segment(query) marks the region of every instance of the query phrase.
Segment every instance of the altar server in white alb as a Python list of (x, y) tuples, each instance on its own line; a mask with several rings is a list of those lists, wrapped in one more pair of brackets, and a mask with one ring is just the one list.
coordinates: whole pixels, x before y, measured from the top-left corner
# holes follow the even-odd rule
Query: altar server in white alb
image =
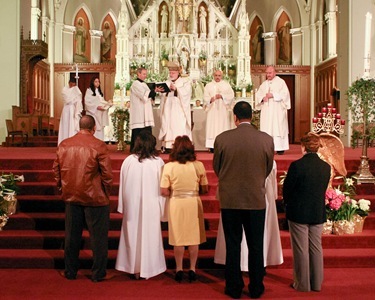
[(162, 91), (162, 89), (158, 87), (155, 88), (155, 90), (150, 90), (149, 86), (144, 82), (147, 76), (147, 69), (140, 67), (137, 71), (137, 80), (134, 81), (131, 87), (130, 102), (130, 129), (132, 130), (130, 150), (132, 152), (136, 138), (143, 129), (152, 133), (152, 128), (154, 125), (154, 119), (153, 112), (152, 103), (155, 99), (156, 92)]
[[(264, 257), (264, 267), (274, 265), (279, 265), (283, 263), (283, 257), (277, 212), (275, 200), (277, 199), (277, 168), (276, 163), (274, 160), (272, 172), (268, 176), (265, 183), (266, 193), (265, 200), (266, 198), (266, 212), (265, 219), (263, 251)], [(220, 217), (214, 258), (214, 262), (218, 264), (225, 264), (226, 260), (226, 247), (221, 217)], [(248, 249), (246, 239), (244, 236), (241, 243), (241, 270), (247, 272), (248, 270)]]
[(134, 153), (126, 158), (121, 166), (120, 181), (118, 211), (123, 214), (123, 220), (116, 265), (116, 269), (122, 271), (132, 274), (135, 279), (153, 277), (165, 271), (166, 267), (163, 245), (161, 227), (160, 223), (164, 214), (165, 198), (161, 196), (160, 187), (160, 181), (162, 170), (164, 163), (162, 159), (157, 156), (156, 143), (156, 139), (149, 131), (142, 131), (137, 137), (133, 150)]
[(62, 94), (64, 105), (60, 119), (58, 138), (58, 145), (65, 139), (71, 137), (76, 134), (79, 130), (79, 122), (83, 108), (82, 105), (82, 93), (76, 85), (76, 81), (72, 76), (69, 81), (69, 86), (63, 87)]
[(221, 70), (215, 70), (213, 74), (214, 80), (207, 84), (204, 90), (204, 108), (207, 113), (206, 128), (206, 142), (205, 146), (211, 150), (214, 146), (214, 142), (217, 135), (218, 135), (224, 131), (231, 129), (229, 108), (230, 109), (232, 102), (234, 98), (234, 94), (233, 90), (228, 82), (222, 80), (222, 75), (223, 75)]
[(168, 62), (169, 74), (169, 78), (166, 82), (171, 91), (168, 93), (161, 93), (161, 127), (159, 135), (159, 140), (161, 140), (163, 145), (166, 149), (171, 149), (174, 141), (177, 136), (187, 135), (192, 141), (191, 122), (191, 113), (190, 104), (192, 93), (191, 81), (186, 77), (180, 77), (180, 68), (177, 62)]
[(278, 154), (283, 154), (285, 150), (289, 150), (288, 132), (288, 119), (287, 110), (291, 109), (291, 104), (289, 91), (285, 81), (276, 75), (275, 67), (269, 65), (266, 70), (266, 76), (267, 80), (263, 82), (256, 93), (256, 108), (261, 110), (260, 119), (260, 130), (267, 133), (272, 136), (274, 140), (275, 150)]
[(106, 101), (101, 90), (99, 77), (95, 76), (90, 80), (90, 86), (87, 90), (85, 96), (85, 109), (87, 114), (93, 116), (95, 120), (96, 126), (96, 130), (94, 136), (100, 140), (104, 141), (104, 128), (109, 125), (108, 109), (113, 105), (112, 101)]

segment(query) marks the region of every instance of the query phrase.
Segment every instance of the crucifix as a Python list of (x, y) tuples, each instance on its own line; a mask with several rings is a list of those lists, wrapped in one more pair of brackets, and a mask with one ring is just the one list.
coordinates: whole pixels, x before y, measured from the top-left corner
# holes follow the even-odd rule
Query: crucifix
[(178, 15), (178, 20), (179, 24), (180, 22), (182, 23), (182, 27), (179, 33), (187, 33), (187, 21), (189, 20), (190, 12), (191, 14), (191, 9), (193, 5), (192, 0), (177, 0), (175, 4)]

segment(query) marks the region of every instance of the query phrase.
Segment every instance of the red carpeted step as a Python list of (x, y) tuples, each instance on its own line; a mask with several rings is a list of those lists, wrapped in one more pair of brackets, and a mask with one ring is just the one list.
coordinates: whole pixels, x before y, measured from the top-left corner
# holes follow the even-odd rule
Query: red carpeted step
[[(50, 268), (63, 269), (64, 265), (63, 258), (64, 254), (64, 250), (49, 250), (31, 249), (27, 250), (23, 249), (13, 249), (12, 251), (0, 249), (0, 268)], [(375, 264), (375, 252), (372, 248), (356, 249), (324, 249), (324, 264), (325, 268), (339, 268), (344, 266), (347, 268), (372, 268)], [(215, 269), (224, 267), (213, 262), (214, 250), (200, 250), (197, 264), (197, 268), (202, 269)], [(92, 264), (92, 254), (90, 250), (80, 250), (80, 268), (91, 268)], [(277, 266), (270, 266), (267, 268), (292, 268), (292, 251), (288, 249), (283, 250), (284, 264)], [(175, 266), (173, 250), (165, 250), (166, 261), (168, 269), (173, 269)], [(108, 268), (114, 268), (115, 262), (117, 255), (117, 250), (109, 250), (108, 261)], [(184, 260), (184, 265), (186, 269), (189, 264), (189, 260), (187, 251), (185, 251)]]

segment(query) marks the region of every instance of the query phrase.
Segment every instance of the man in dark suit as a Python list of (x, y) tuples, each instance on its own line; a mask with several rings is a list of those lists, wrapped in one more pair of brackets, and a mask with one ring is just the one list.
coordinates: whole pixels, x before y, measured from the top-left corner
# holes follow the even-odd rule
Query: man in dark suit
[(299, 291), (320, 291), (323, 278), (323, 255), (321, 241), (321, 237), (323, 228), (323, 224), (326, 220), (325, 199), (325, 193), (329, 183), (331, 169), (329, 164), (320, 159), (316, 153), (321, 145), (319, 136), (313, 133), (310, 133), (301, 138), (302, 151), (304, 156), (290, 165), (283, 187), (283, 198), (286, 205), (286, 216), (288, 221), (293, 253), (294, 279), (293, 288)]
[(214, 170), (219, 179), (218, 196), (220, 203), (226, 246), (226, 263), (225, 278), (226, 282), (225, 293), (234, 298), (240, 298), (244, 284), (240, 267), (240, 249), (243, 229), (244, 229), (249, 252), (248, 263), (250, 282), (248, 286), (251, 298), (259, 298), (264, 292), (263, 278), (264, 274), (263, 247), (263, 238), (266, 206), (265, 197), (265, 180), (273, 168), (274, 146), (272, 137), (265, 133), (257, 130), (251, 123), (252, 109), (249, 103), (242, 101), (236, 104), (233, 110), (236, 129), (226, 131), (217, 136), (214, 145), (214, 155), (213, 164)]

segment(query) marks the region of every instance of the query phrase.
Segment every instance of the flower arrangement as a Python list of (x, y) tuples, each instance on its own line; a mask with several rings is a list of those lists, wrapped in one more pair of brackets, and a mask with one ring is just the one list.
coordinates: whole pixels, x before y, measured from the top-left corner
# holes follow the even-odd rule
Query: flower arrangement
[(354, 216), (354, 215), (367, 216), (369, 212), (371, 203), (369, 200), (361, 199), (357, 201), (353, 198), (355, 195), (355, 189), (353, 180), (351, 178), (347, 178), (343, 176), (339, 176), (334, 179), (343, 179), (343, 184), (334, 189), (327, 189), (326, 194), (326, 205), (327, 219), (331, 221), (343, 221), (341, 220), (352, 221)]
[(207, 53), (205, 51), (201, 50), (199, 54), (199, 60), (206, 60), (207, 58)]
[(13, 200), (14, 196), (19, 192), (19, 187), (17, 186), (17, 182), (24, 182), (24, 177), (22, 174), (21, 176), (12, 174), (13, 173), (7, 174), (3, 173), (0, 177), (0, 216), (6, 216), (14, 213), (15, 211), (15, 204), (16, 206), (15, 200)]
[(251, 83), (249, 83), (246, 87), (246, 92), (249, 93), (251, 92), (253, 88), (253, 84)]
[(136, 60), (131, 60), (130, 64), (129, 65), (130, 69), (136, 70), (137, 68), (138, 70), (138, 64)]
[(228, 69), (231, 70), (236, 70), (236, 65), (232, 63), (231, 62), (228, 66)]
[(168, 52), (164, 49), (161, 51), (160, 60), (164, 60), (169, 61), (169, 56)]

